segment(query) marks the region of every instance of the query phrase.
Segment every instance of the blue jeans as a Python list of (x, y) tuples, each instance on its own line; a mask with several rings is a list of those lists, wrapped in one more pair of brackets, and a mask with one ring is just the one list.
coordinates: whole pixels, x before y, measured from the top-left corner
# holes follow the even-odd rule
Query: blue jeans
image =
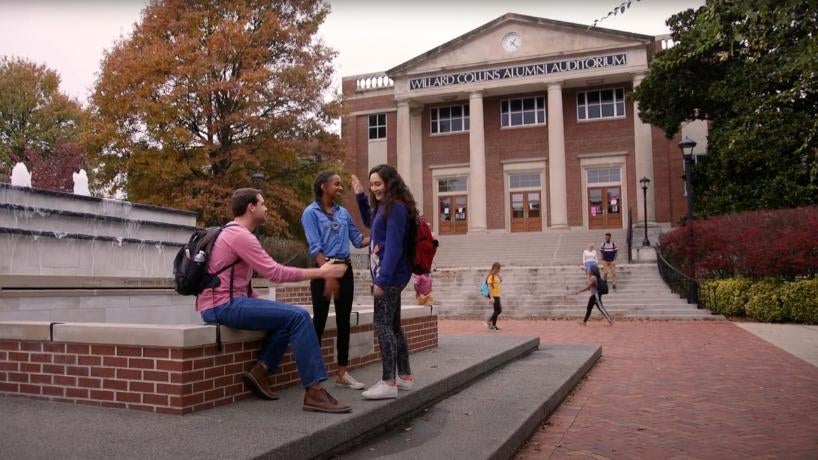
[(245, 297), (235, 297), (233, 301), (201, 312), (202, 319), (209, 324), (219, 323), (232, 328), (250, 330), (267, 331), (268, 333), (262, 344), (259, 360), (264, 362), (270, 370), (276, 369), (285, 353), (288, 344), (291, 345), (301, 381), (304, 388), (328, 379), (319, 344), (310, 315), (305, 309), (269, 300)]

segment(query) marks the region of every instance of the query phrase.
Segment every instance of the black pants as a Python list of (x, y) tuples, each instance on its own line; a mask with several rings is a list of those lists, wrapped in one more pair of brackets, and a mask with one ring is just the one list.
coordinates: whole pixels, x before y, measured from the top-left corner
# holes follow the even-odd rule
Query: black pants
[(608, 313), (604, 308), (602, 304), (601, 299), (597, 294), (592, 294), (589, 298), (588, 302), (585, 316), (583, 322), (587, 322), (590, 316), (595, 304), (601, 313), (608, 321), (612, 321)]
[[(334, 299), (336, 316), (337, 336), (337, 363), (341, 366), (348, 366), (350, 331), (350, 320), (354, 291), (354, 281), (352, 268), (349, 264), (347, 269), (340, 281), (340, 288)], [(324, 297), (325, 280), (322, 278), (310, 280), (310, 286), (313, 310), (313, 322), (316, 334), (320, 343), (327, 321), (331, 299)]]
[(494, 326), (496, 326), (497, 320), (499, 316), (502, 312), (501, 301), (499, 297), (494, 297), (494, 301), (493, 306), (494, 310), (492, 315), (488, 321)]

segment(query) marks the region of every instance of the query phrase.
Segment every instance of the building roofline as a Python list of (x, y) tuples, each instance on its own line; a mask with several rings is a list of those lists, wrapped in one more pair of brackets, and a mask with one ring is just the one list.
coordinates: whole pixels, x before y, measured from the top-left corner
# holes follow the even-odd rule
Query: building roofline
[(399, 73), (430, 57), (440, 54), (447, 50), (464, 42), (496, 26), (501, 23), (515, 20), (535, 24), (543, 24), (569, 28), (587, 31), (591, 30), (605, 34), (628, 38), (651, 43), (655, 41), (654, 36), (603, 28), (556, 20), (525, 15), (514, 13), (507, 13), (451, 40), (390, 69), (385, 72), (390, 78)]

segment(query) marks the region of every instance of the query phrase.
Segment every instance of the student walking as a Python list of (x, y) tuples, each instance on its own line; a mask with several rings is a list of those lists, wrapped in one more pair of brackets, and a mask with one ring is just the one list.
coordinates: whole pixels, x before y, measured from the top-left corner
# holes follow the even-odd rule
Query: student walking
[(611, 326), (613, 324), (613, 320), (603, 305), (598, 287), (602, 285), (601, 276), (598, 266), (593, 266), (590, 271), (586, 287), (576, 292), (576, 294), (590, 290), (591, 294), (588, 300), (585, 316), (581, 324), (585, 326), (595, 305)]
[(362, 394), (365, 399), (392, 399), (397, 397), (399, 389), (410, 390), (414, 382), (410, 367), (407, 344), (401, 326), (401, 293), (411, 278), (412, 273), (410, 261), (415, 257), (410, 253), (413, 245), (407, 244), (412, 238), (410, 224), (416, 220), (418, 215), (414, 199), (404, 181), (392, 166), (380, 165), (370, 169), (369, 181), (370, 192), (368, 201), (358, 177), (352, 176), (352, 184), (364, 224), (371, 228), (369, 257), (374, 301), (374, 326), (377, 333), (383, 365), (382, 379)]
[(602, 260), (601, 264), (603, 276), (606, 282), (611, 282), (612, 289), (616, 290), (617, 273), (616, 264), (618, 249), (615, 243), (611, 241), (611, 233), (605, 233), (605, 239), (600, 248), (600, 251), (602, 256)]
[(490, 301), (493, 305), (493, 313), (486, 323), (489, 330), (494, 330), (498, 331), (502, 329), (497, 327), (497, 320), (502, 311), (501, 302), (501, 293), (502, 277), (500, 276), (501, 264), (498, 262), (494, 262), (486, 281), (489, 288), (489, 297)]
[(362, 389), (366, 386), (351, 376), (347, 370), (349, 363), (350, 320), (354, 293), (354, 280), (350, 257), (349, 242), (359, 248), (369, 244), (369, 238), (364, 236), (355, 225), (347, 209), (337, 204), (344, 191), (340, 175), (333, 171), (323, 171), (316, 176), (313, 186), (315, 201), (306, 207), (302, 214), (302, 223), (311, 255), (314, 259), (317, 268), (329, 263), (338, 263), (347, 267), (341, 279), (314, 279), (310, 281), (310, 287), (313, 312), (313, 324), (320, 344), (329, 313), (330, 303), (334, 299), (337, 333), (337, 357), (338, 370), (335, 385), (356, 390)]

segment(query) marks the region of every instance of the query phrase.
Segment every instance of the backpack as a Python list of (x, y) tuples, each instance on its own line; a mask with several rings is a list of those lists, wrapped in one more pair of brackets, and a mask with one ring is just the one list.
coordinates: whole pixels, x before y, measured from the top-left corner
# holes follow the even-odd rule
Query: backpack
[(601, 277), (597, 276), (596, 278), (597, 284), (597, 291), (599, 295), (609, 294), (608, 293), (608, 285), (606, 280), (605, 280)]
[(486, 278), (481, 285), (480, 290), (481, 296), (488, 298), (490, 297), (490, 294), (488, 282), (488, 278)]
[(410, 224), (407, 239), (407, 258), (412, 261), (412, 272), (417, 275), (427, 274), (431, 272), (432, 263), (440, 242), (434, 237), (430, 226), (423, 216), (419, 215), (414, 223)]
[(214, 274), (210, 274), (207, 269), (213, 246), (222, 230), (232, 224), (196, 229), (187, 243), (178, 252), (173, 263), (173, 272), (176, 292), (182, 295), (200, 295), (205, 289), (214, 288), (220, 285), (219, 274), (224, 271), (233, 267), (237, 261)]

